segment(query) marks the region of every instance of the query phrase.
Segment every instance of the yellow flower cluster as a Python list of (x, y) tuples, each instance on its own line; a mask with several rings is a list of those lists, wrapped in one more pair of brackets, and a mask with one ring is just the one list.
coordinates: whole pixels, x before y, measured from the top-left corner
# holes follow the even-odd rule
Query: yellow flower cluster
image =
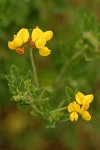
[(85, 95), (80, 92), (78, 92), (75, 96), (76, 101), (73, 102), (68, 105), (68, 111), (70, 114), (70, 120), (73, 121), (75, 120), (76, 122), (78, 119), (78, 113), (81, 115), (84, 120), (89, 121), (91, 118), (91, 116), (87, 110), (89, 108), (89, 104), (92, 102), (93, 98), (93, 94)]
[(23, 54), (24, 52), (24, 46), (23, 45), (28, 42), (29, 37), (29, 33), (27, 29), (24, 28), (20, 30), (17, 34), (18, 35), (14, 35), (14, 37), (13, 41), (9, 41), (8, 43), (8, 47), (12, 50), (14, 50), (20, 54)]
[(18, 35), (14, 35), (14, 37), (13, 41), (9, 41), (8, 43), (8, 47), (12, 50), (15, 50), (17, 53), (22, 54), (23, 54), (25, 49), (27, 45), (28, 43), (31, 49), (32, 48), (37, 47), (35, 48), (39, 49), (39, 54), (42, 56), (48, 56), (51, 52), (51, 50), (50, 50), (45, 46), (47, 41), (48, 41), (52, 38), (53, 34), (53, 32), (49, 30), (49, 31), (44, 32), (40, 29), (37, 26), (35, 29), (34, 28), (30, 37), (30, 35), (28, 30), (24, 28), (21, 29), (17, 34)]

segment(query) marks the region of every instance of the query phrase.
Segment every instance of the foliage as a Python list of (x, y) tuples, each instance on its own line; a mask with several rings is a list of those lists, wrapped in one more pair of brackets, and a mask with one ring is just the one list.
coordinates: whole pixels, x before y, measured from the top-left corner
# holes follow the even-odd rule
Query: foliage
[[(33, 115), (40, 115), (45, 119), (49, 121), (47, 127), (55, 127), (55, 123), (58, 122), (63, 122), (67, 120), (69, 120), (69, 116), (66, 112), (65, 114), (59, 111), (51, 111), (50, 105), (49, 102), (48, 91), (49, 93), (48, 88), (38, 88), (33, 84), (32, 83), (32, 74), (30, 70), (28, 71), (27, 76), (20, 76), (18, 68), (14, 65), (13, 64), (10, 71), (10, 75), (7, 75), (6, 78), (7, 78), (10, 92), (13, 96), (12, 95), (12, 100), (16, 102), (19, 108), (25, 109), (29, 107), (30, 106), (32, 110), (31, 113)], [(69, 99), (71, 99), (70, 90), (69, 92), (68, 90), (67, 95), (69, 95)], [(60, 109), (61, 105), (59, 108)], [(67, 111), (67, 108), (66, 109)]]

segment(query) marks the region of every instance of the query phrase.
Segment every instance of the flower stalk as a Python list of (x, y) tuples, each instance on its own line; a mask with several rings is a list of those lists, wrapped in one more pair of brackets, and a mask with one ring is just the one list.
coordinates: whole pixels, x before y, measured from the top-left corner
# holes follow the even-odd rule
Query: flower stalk
[(37, 73), (34, 61), (33, 56), (32, 49), (30, 49), (30, 58), (32, 66), (33, 74), (34, 81), (36, 86), (39, 88), (39, 83), (37, 75)]
[(65, 110), (67, 110), (67, 107), (65, 107), (51, 111), (51, 113), (57, 112)]

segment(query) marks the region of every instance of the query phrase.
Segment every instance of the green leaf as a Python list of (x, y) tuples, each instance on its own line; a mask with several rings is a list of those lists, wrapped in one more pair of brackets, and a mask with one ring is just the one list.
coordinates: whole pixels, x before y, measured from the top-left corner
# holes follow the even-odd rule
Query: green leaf
[(12, 77), (12, 83), (11, 84), (17, 88), (19, 83), (18, 82), (16, 78)]
[(38, 99), (37, 97), (36, 102), (38, 105), (43, 105), (47, 102), (49, 101), (49, 97), (45, 97), (47, 98)]
[(15, 94), (16, 88), (16, 87), (10, 84), (8, 84), (10, 93), (13, 94)]
[(12, 81), (12, 77), (9, 75), (7, 75), (5, 76), (9, 83), (13, 82)]
[(53, 121), (58, 122), (60, 119), (64, 114), (63, 112), (53, 112), (49, 113), (49, 115), (48, 119), (51, 123)]
[(55, 121), (59, 121), (60, 119), (64, 114), (63, 112), (55, 112), (54, 116), (53, 116)]
[(14, 65), (12, 65), (10, 70), (11, 74), (11, 76), (15, 77), (16, 78), (20, 77), (19, 76), (19, 72), (18, 68)]
[(48, 88), (43, 88), (45, 87), (41, 88), (38, 90), (37, 91), (37, 95), (40, 97), (38, 98), (42, 98), (43, 95), (47, 89)]
[(44, 113), (49, 113), (51, 109), (50, 105), (48, 101), (44, 101), (46, 102), (39, 103), (38, 106), (41, 112), (42, 111)]
[(28, 70), (27, 74), (27, 78), (28, 80), (32, 80), (33, 79), (33, 75), (31, 71), (32, 70)]
[(30, 105), (22, 101), (17, 101), (17, 104), (19, 108), (23, 109), (27, 109), (29, 106)]
[(19, 84), (19, 90), (23, 92), (25, 87), (25, 84), (23, 79), (22, 78)]
[(73, 98), (74, 92), (72, 88), (66, 87), (65, 90), (66, 95), (69, 102), (70, 104), (70, 102)]
[(74, 96), (73, 94), (74, 98), (77, 92), (78, 94), (79, 90), (77, 89), (74, 90)]
[(69, 120), (70, 120), (69, 114), (65, 114), (60, 118), (59, 122), (65, 122)]

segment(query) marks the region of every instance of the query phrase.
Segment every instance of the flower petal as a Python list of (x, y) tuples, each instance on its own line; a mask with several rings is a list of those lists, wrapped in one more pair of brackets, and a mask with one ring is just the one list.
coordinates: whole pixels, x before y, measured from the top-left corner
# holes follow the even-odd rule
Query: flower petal
[(28, 41), (29, 37), (29, 33), (27, 29), (23, 28), (17, 33), (17, 37), (21, 39), (23, 42), (24, 43), (26, 43)]
[(46, 43), (46, 42), (45, 38), (41, 38), (39, 39), (35, 42), (35, 44), (36, 48), (40, 49), (44, 47)]
[(23, 43), (23, 41), (19, 38), (17, 36), (14, 40), (14, 42), (17, 47), (21, 47)]
[(73, 121), (75, 120), (76, 122), (78, 119), (78, 114), (76, 112), (72, 112), (70, 115), (70, 120)]
[(37, 27), (34, 29), (33, 28), (32, 35), (32, 41), (35, 42), (36, 42), (36, 40), (40, 39), (43, 35), (43, 31)]
[(51, 53), (51, 49), (50, 51), (47, 47), (42, 47), (44, 48), (39, 49), (39, 54), (42, 56), (47, 56)]
[(69, 113), (73, 111), (76, 112), (80, 112), (80, 108), (79, 104), (77, 104), (74, 100), (74, 102), (69, 104), (68, 107), (68, 111)]
[(91, 120), (91, 116), (88, 111), (83, 111), (82, 116), (83, 119), (87, 121), (90, 121)]
[(84, 99), (84, 94), (83, 94), (80, 92), (78, 92), (75, 96), (76, 101), (80, 104), (82, 104), (82, 100)]
[(46, 39), (46, 41), (50, 40), (52, 38), (53, 34), (53, 32), (51, 31), (47, 31), (43, 33), (43, 35)]
[(74, 111), (73, 107), (73, 103), (70, 103), (68, 106), (68, 112), (70, 113)]
[(79, 113), (81, 114), (89, 108), (89, 104), (86, 104), (82, 106)]
[(79, 112), (80, 112), (80, 107), (78, 103), (77, 105), (75, 101), (74, 106), (74, 111)]
[(92, 102), (93, 98), (93, 94), (88, 94), (90, 95), (86, 95), (83, 100), (82, 102), (83, 106), (85, 103), (89, 103), (88, 104)]
[(8, 41), (8, 46), (11, 50), (15, 50), (17, 47), (17, 46), (14, 41)]

